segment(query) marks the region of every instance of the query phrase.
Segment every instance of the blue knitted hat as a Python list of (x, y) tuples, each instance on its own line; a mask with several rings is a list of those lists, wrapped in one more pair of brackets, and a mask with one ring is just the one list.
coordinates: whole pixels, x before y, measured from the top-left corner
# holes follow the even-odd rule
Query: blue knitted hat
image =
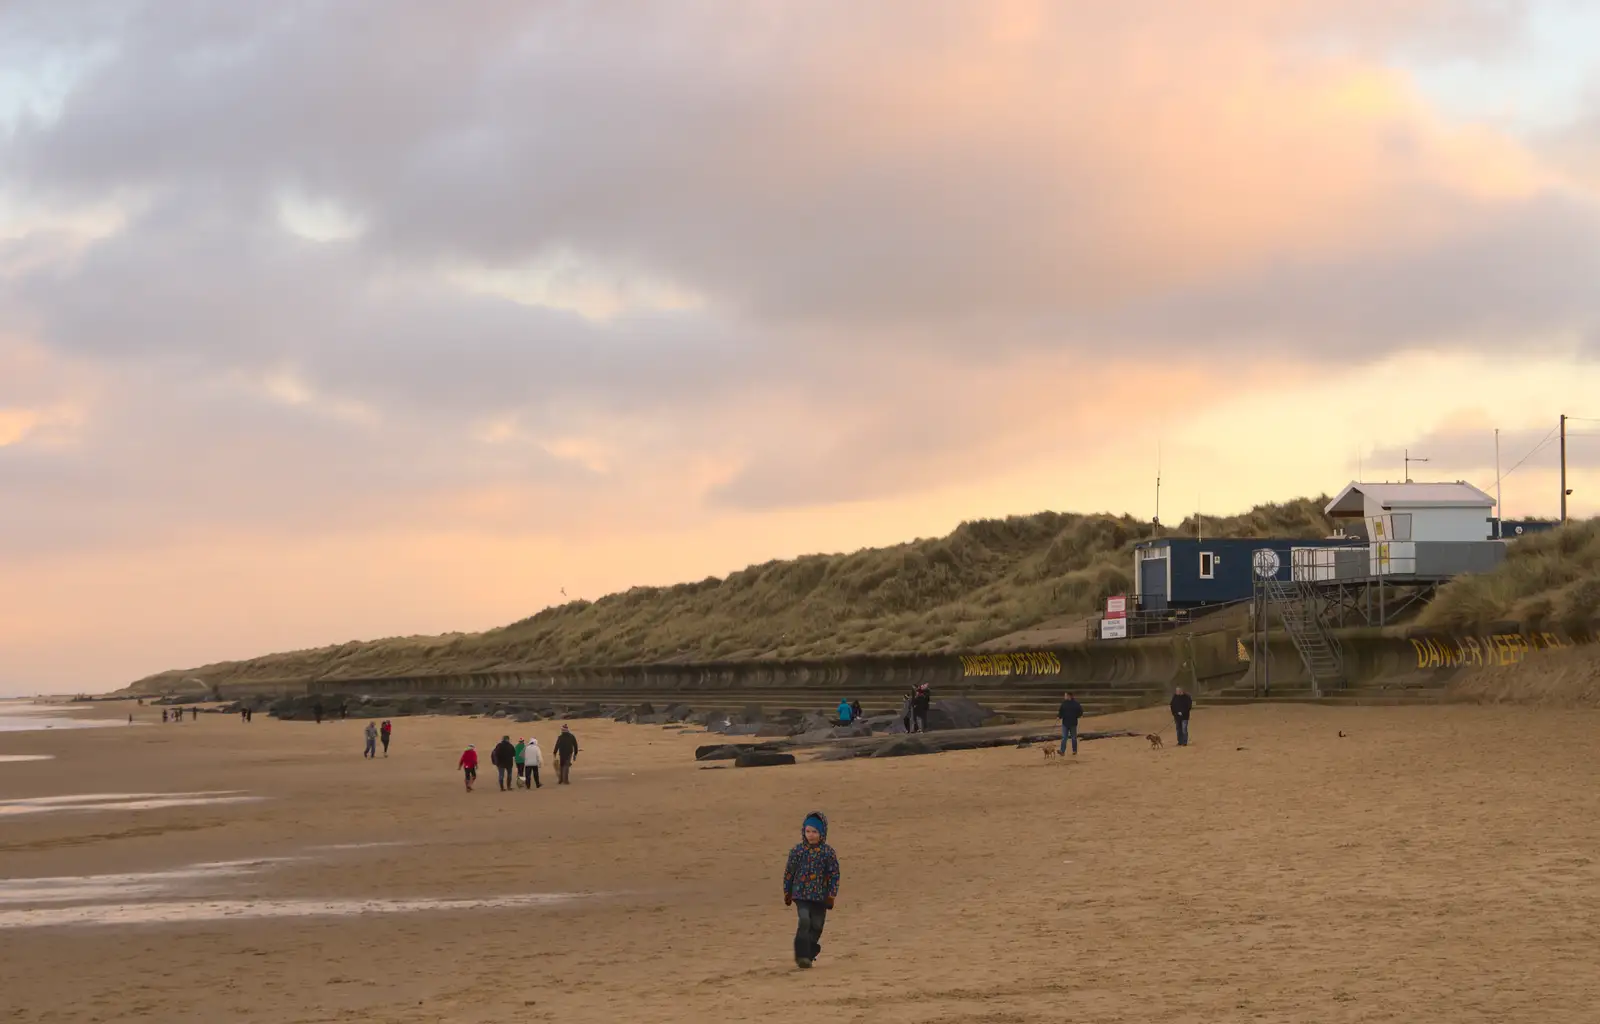
[(802, 831), (807, 827), (813, 827), (818, 830), (823, 841), (827, 839), (828, 825), (826, 817), (821, 811), (814, 811), (807, 815), (803, 822)]

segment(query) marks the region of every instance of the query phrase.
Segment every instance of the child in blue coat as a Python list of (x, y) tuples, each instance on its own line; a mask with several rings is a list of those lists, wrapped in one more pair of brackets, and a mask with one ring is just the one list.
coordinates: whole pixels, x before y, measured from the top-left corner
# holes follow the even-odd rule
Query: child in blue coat
[(840, 868), (836, 853), (826, 842), (828, 827), (826, 816), (822, 812), (814, 811), (806, 816), (802, 830), (802, 841), (790, 851), (783, 879), (784, 903), (796, 907), (798, 924), (794, 945), (796, 965), (801, 968), (810, 968), (821, 950), (820, 939), (828, 910), (833, 909), (839, 888)]

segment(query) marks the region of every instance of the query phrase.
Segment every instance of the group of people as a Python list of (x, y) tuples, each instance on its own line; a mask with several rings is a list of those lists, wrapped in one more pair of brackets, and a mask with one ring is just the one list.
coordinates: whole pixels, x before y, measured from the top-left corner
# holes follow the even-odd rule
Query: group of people
[[(496, 769), (500, 791), (510, 791), (519, 787), (526, 789), (543, 788), (539, 770), (543, 764), (543, 753), (536, 738), (519, 739), (514, 745), (507, 734), (491, 751), (491, 763)], [(577, 738), (568, 725), (563, 724), (554, 749), (557, 762), (558, 784), (570, 784), (570, 771), (579, 751)], [(479, 759), (474, 745), (469, 745), (458, 760), (458, 768), (463, 771), (466, 792), (472, 792), (476, 778)]]
[(928, 684), (924, 683), (917, 686), (905, 696), (902, 709), (902, 719), (906, 732), (912, 733), (926, 732), (927, 719), (931, 702), (931, 692)]
[(248, 723), (253, 719), (253, 709), (244, 706), (240, 711), (241, 721)]
[[(162, 714), (162, 719), (163, 723), (172, 722), (182, 722), (184, 708), (174, 708), (172, 709), (163, 709)], [(191, 717), (191, 721), (198, 719), (198, 708), (190, 708)]]
[[(1061, 721), (1061, 739), (1059, 753), (1064, 756), (1069, 747), (1075, 756), (1078, 751), (1078, 725), (1084, 714), (1084, 709), (1071, 691), (1064, 693), (1064, 698), (1058, 708), (1057, 718)], [(1193, 707), (1193, 698), (1181, 687), (1176, 687), (1168, 708), (1174, 720), (1177, 745), (1183, 747), (1188, 745), (1190, 719)]]
[(839, 724), (847, 726), (861, 719), (863, 715), (862, 708), (858, 700), (841, 699), (837, 709), (837, 720)]
[(364, 758), (376, 758), (377, 743), (381, 740), (383, 751), (383, 756), (387, 758), (392, 732), (392, 722), (385, 719), (380, 726), (369, 721), (364, 732), (365, 739)]

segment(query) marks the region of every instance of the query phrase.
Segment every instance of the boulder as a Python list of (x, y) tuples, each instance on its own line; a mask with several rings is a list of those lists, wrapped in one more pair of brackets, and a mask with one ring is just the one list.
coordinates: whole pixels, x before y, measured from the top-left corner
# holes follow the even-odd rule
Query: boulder
[(854, 725), (837, 727), (827, 731), (827, 737), (832, 738), (853, 738), (868, 737), (872, 735), (872, 729), (863, 723)]
[(995, 711), (967, 698), (957, 697), (934, 701), (930, 706), (926, 722), (928, 730), (970, 729), (982, 727), (988, 719), (995, 717)]
[(540, 717), (537, 712), (530, 710), (524, 710), (517, 713), (514, 720), (520, 723), (528, 723), (538, 721)]
[(873, 752), (872, 757), (895, 757), (937, 753), (939, 749), (919, 736), (906, 736), (890, 741)]
[(885, 733), (893, 731), (896, 725), (900, 725), (903, 731), (900, 715), (886, 714), (863, 718), (860, 723), (873, 733)]
[[(788, 724), (781, 722), (764, 722), (754, 726), (754, 735), (760, 737), (786, 737), (792, 734), (793, 728)], [(728, 734), (733, 734), (731, 729)]]
[(634, 712), (641, 716), (650, 715), (655, 713), (655, 709), (652, 703), (646, 701), (640, 703), (633, 708)]
[(814, 745), (835, 738), (836, 729), (820, 729), (793, 735), (790, 738), (793, 743), (800, 745)]
[(572, 712), (568, 716), (569, 718), (580, 719), (588, 719), (601, 717), (602, 709), (598, 703), (591, 702)]
[(688, 705), (678, 704), (669, 708), (666, 713), (666, 719), (670, 722), (682, 722), (688, 720), (694, 712)]
[(838, 724), (836, 720), (815, 712), (809, 712), (801, 716), (794, 730), (797, 733), (815, 732), (829, 729)]
[(696, 761), (725, 760), (734, 760), (742, 753), (755, 747), (751, 744), (714, 744), (697, 747), (695, 757)]
[[(762, 728), (760, 724), (735, 724), (715, 731), (726, 736), (757, 736)], [(787, 735), (787, 729), (780, 726), (777, 735)]]
[(735, 759), (735, 767), (741, 768), (771, 766), (792, 765), (796, 763), (796, 757), (792, 754), (752, 749), (741, 752)]

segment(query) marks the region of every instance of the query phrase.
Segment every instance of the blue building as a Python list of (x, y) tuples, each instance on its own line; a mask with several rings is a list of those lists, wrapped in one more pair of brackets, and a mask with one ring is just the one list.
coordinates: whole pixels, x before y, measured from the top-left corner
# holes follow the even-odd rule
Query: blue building
[(1356, 538), (1322, 539), (1293, 539), (1165, 538), (1139, 543), (1135, 549), (1135, 604), (1138, 609), (1146, 611), (1196, 607), (1249, 599), (1253, 593), (1255, 574), (1252, 566), (1253, 552), (1267, 548), (1276, 554), (1278, 565), (1274, 578), (1285, 581), (1291, 580), (1291, 548), (1365, 546)]
[(1560, 525), (1559, 521), (1531, 519), (1517, 520), (1498, 520), (1491, 517), (1489, 521), (1491, 538), (1510, 540), (1529, 534), (1542, 532), (1553, 529)]

